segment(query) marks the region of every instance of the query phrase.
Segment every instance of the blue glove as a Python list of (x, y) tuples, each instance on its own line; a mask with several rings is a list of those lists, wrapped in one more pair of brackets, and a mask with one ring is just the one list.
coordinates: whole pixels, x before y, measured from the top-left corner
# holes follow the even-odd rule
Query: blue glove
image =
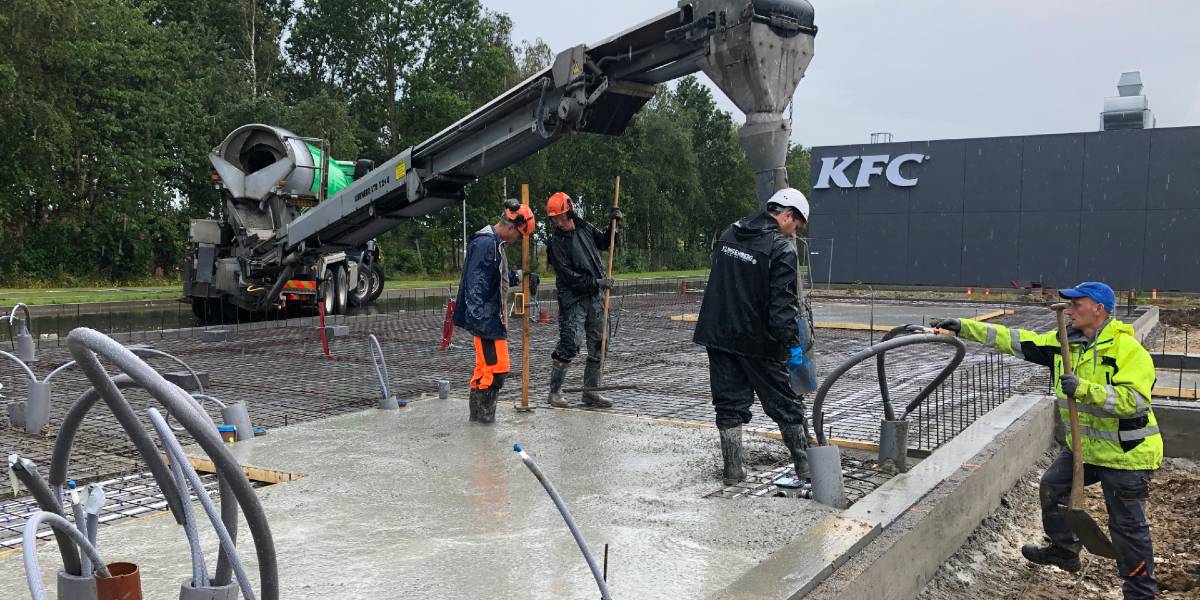
[(1066, 374), (1060, 376), (1060, 383), (1062, 390), (1066, 397), (1070, 398), (1074, 398), (1080, 384), (1079, 376), (1073, 375), (1064, 375)]
[(790, 357), (787, 363), (787, 368), (790, 370), (800, 370), (804, 368), (806, 361), (803, 348), (804, 347), (798, 346), (790, 349)]

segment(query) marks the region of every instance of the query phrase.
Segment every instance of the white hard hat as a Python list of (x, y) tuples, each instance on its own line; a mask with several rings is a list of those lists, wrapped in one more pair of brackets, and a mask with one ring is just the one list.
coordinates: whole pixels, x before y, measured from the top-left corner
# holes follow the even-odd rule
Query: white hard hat
[(776, 192), (767, 202), (768, 205), (774, 204), (783, 207), (791, 208), (799, 211), (807, 222), (809, 218), (810, 209), (808, 201), (801, 191), (791, 188), (785, 188)]

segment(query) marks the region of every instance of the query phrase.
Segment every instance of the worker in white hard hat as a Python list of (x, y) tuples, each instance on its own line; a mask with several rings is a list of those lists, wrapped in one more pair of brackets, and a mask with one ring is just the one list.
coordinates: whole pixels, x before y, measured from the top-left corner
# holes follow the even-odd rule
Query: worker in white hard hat
[(778, 424), (784, 442), (792, 456), (797, 477), (803, 480), (809, 476), (807, 461), (808, 434), (802, 399), (794, 392), (789, 380), (789, 364), (802, 359), (797, 321), (799, 302), (797, 291), (798, 261), (794, 238), (797, 231), (808, 223), (809, 203), (800, 191), (789, 188), (775, 192), (762, 210), (726, 227), (715, 246), (713, 262), (694, 335), (694, 342), (708, 348), (710, 383), (724, 462), (723, 481), (730, 486), (745, 478), (742, 456), (742, 426), (751, 420), (750, 410), (756, 394), (765, 412)]

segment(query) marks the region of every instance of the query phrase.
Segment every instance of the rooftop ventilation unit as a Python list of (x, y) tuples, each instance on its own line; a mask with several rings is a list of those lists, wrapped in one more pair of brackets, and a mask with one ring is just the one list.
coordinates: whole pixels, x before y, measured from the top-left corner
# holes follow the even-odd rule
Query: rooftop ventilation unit
[(1155, 118), (1148, 105), (1148, 99), (1143, 93), (1143, 87), (1140, 72), (1123, 72), (1117, 85), (1120, 96), (1105, 98), (1103, 111), (1101, 115), (1101, 131), (1132, 129), (1147, 129), (1155, 127)]

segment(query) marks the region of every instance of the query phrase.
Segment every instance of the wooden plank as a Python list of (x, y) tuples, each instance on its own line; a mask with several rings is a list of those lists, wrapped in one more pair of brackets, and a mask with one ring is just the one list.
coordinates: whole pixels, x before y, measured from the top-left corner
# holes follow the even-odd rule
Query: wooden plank
[[(283, 483), (302, 479), (305, 475), (245, 465), (241, 465), (244, 474), (252, 481), (268, 484)], [(216, 473), (215, 465), (210, 459), (199, 457), (188, 457), (189, 462), (197, 472), (206, 473)]]
[(1200, 399), (1200, 394), (1198, 394), (1196, 389), (1177, 388), (1167, 387), (1154, 387), (1152, 390), (1152, 396), (1196, 400)]

